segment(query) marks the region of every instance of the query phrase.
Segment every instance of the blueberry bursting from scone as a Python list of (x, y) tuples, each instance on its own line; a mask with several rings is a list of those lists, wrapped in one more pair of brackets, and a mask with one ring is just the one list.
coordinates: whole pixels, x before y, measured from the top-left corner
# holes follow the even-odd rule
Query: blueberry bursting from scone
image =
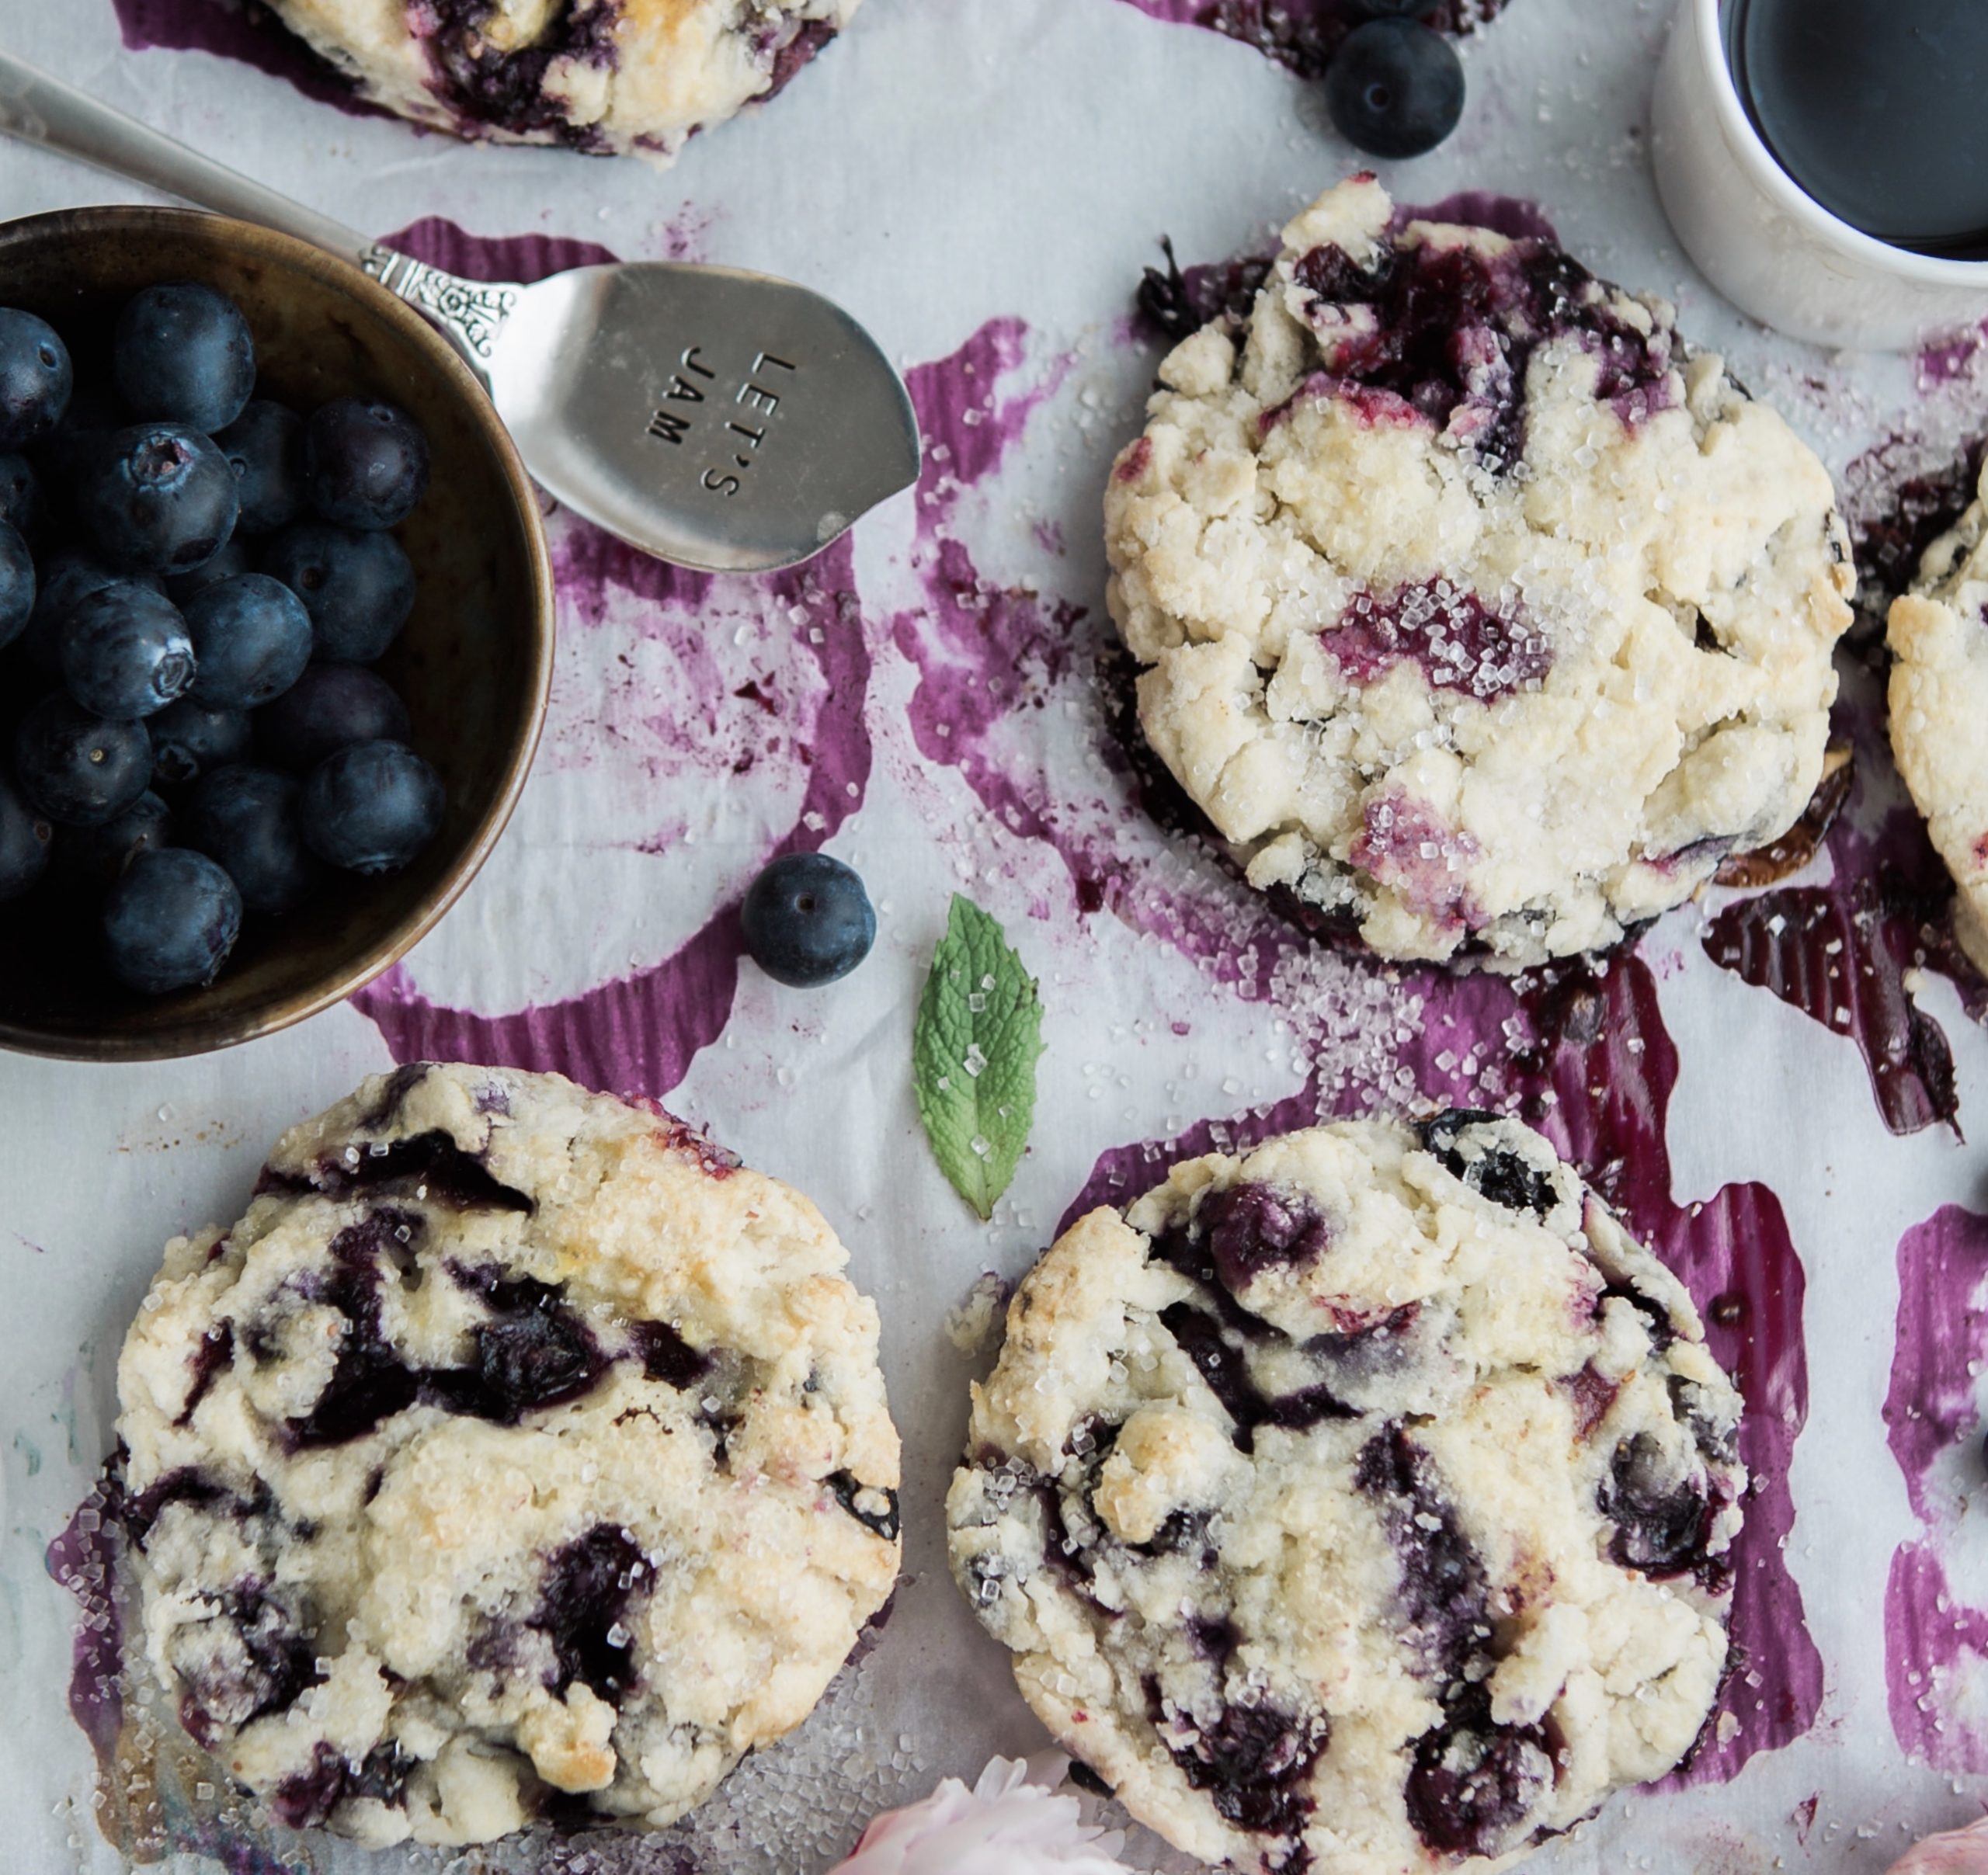
[(1600, 282), (1549, 240), (1407, 217), (1368, 175), (1332, 189), (1284, 231), (1282, 250), (1233, 306), (1183, 339), (1163, 361), (1145, 432), (1117, 458), (1104, 501), (1111, 613), (1135, 661), (1144, 737), (1259, 887), (1385, 956), (1525, 966), (1604, 946), (1698, 891), (1727, 855), (1777, 839), (1796, 821), (1820, 779), (1835, 680), (1830, 650), (1850, 621), (1851, 557), (1827, 472), (1783, 422), (1676, 334), (1671, 307)]
[(283, 21), (356, 83), (367, 98), (403, 116), (474, 139), (562, 144), (595, 155), (634, 151), (668, 158), (697, 130), (732, 116), (747, 103), (773, 97), (854, 15), (860, 0), (423, 0), (423, 5), (383, 7), (354, 0), (270, 0)]
[(1192, 1856), (1259, 1875), (1395, 1875), (1496, 1861), (1576, 1823), (1617, 1789), (1668, 1773), (1699, 1738), (1721, 1686), (1743, 1470), (1736, 1452), (1741, 1401), (1710, 1354), (1690, 1297), (1535, 1134), (1513, 1120), (1452, 1111), (1419, 1123), (1347, 1123), (1278, 1137), (1245, 1156), (1189, 1161), (1122, 1215), (1100, 1209), (1069, 1227), (1017, 1292), (999, 1364), (975, 1395), (968, 1453), (947, 1500), (954, 1573), (984, 1624), (1011, 1651), (1020, 1689), (1047, 1725), (1139, 1818)]
[(660, 1113), (586, 1092), (558, 1076), (421, 1064), (381, 1078), (280, 1141), (240, 1224), (173, 1243), (120, 1359), (123, 1502), (143, 1603), (145, 1649), (189, 1734), (289, 1826), (326, 1825), (369, 1844), (485, 1842), (544, 1814), (667, 1824), (704, 1799), (745, 1753), (801, 1722), (891, 1590), (898, 1562), (898, 1448), (877, 1363), (876, 1312), (841, 1274), (846, 1255), (814, 1207)]

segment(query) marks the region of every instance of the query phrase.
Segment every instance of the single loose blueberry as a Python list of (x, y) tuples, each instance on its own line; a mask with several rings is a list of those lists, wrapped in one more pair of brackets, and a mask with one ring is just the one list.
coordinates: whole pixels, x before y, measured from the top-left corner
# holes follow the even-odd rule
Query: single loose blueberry
[(403, 745), (387, 740), (352, 745), (334, 753), (313, 770), (304, 786), (299, 812), (304, 840), (318, 855), (335, 866), (364, 873), (393, 870), (409, 862), (441, 826), (446, 802), (442, 779), (425, 760)]
[(182, 610), (193, 595), (209, 586), (256, 570), (255, 558), (247, 542), (234, 536), (210, 558), (191, 571), (167, 577), (163, 582), (165, 592)]
[(47, 818), (36, 811), (4, 776), (0, 776), (0, 902), (19, 898), (38, 883), (48, 864), (54, 830)]
[(1448, 38), (1413, 18), (1392, 16), (1371, 19), (1348, 34), (1325, 75), (1326, 106), (1337, 128), (1357, 148), (1388, 159), (1413, 158), (1433, 149), (1451, 134), (1461, 115), (1466, 88), (1461, 63)]
[(17, 454), (0, 455), (0, 521), (15, 528), (24, 538), (33, 540), (45, 520), (44, 501), (38, 476), (26, 457)]
[(196, 679), (195, 652), (186, 622), (169, 600), (142, 584), (120, 580), (86, 595), (72, 609), (61, 637), (61, 656), (64, 682), (75, 703), (96, 715), (121, 722), (147, 717), (189, 690)]
[(215, 769), (242, 760), (249, 751), (252, 733), (251, 720), (245, 711), (210, 708), (189, 696), (180, 698), (146, 720), (154, 755), (153, 786), (168, 788), (188, 783)]
[(148, 790), (127, 809), (103, 825), (92, 828), (64, 827), (57, 831), (54, 848), (57, 870), (78, 884), (100, 892), (109, 889), (139, 852), (158, 850), (173, 843), (170, 811), (158, 794)]
[(374, 671), (357, 664), (325, 662), (311, 664), (288, 691), (255, 714), (257, 749), (263, 759), (297, 773), (306, 774), (337, 750), (355, 743), (381, 740), (405, 743), (410, 740), (409, 714), (395, 691)]
[(0, 646), (10, 643), (24, 630), (34, 609), (37, 586), (35, 565), (25, 538), (12, 526), (0, 519)]
[(741, 922), (746, 949), (762, 969), (777, 981), (795, 987), (813, 987), (836, 981), (854, 969), (870, 952), (876, 932), (875, 915), (860, 878), (850, 866), (824, 854), (791, 854), (774, 860), (754, 880), (742, 907)]
[(190, 694), (210, 707), (248, 710), (269, 703), (290, 689), (311, 661), (313, 639), (310, 617), (291, 589), (268, 575), (249, 572), (206, 587), (187, 602), (185, 617), (198, 665)]
[[(23, 639), (23, 648), (36, 668), (51, 678), (61, 675), (61, 643), (71, 613), (82, 601), (96, 592), (127, 578), (92, 557), (75, 553), (57, 553), (40, 564), (36, 603)], [(140, 583), (150, 583), (146, 577), (141, 576)]]
[(127, 304), (117, 321), (113, 345), (113, 373), (119, 391), (132, 413), (139, 417), (182, 424), (210, 435), (236, 421), (249, 399), (255, 379), (253, 338), (242, 311), (225, 296), (196, 282), (165, 282), (143, 290)]
[(152, 766), (149, 737), (142, 723), (112, 722), (94, 717), (58, 692), (44, 697), (29, 709), (16, 729), (14, 746), (16, 775), (30, 804), (59, 824), (82, 826), (103, 825), (124, 811), (144, 792)]
[(50, 435), (61, 422), (68, 407), (73, 383), (72, 366), (68, 349), (54, 328), (36, 316), (21, 310), (0, 307), (0, 451), (12, 451)]
[(113, 971), (128, 988), (152, 995), (212, 982), (238, 935), (242, 910), (241, 895), (226, 871), (207, 856), (183, 849), (170, 848), (136, 855), (109, 894), (103, 916), (104, 937)]
[(217, 861), (234, 880), (248, 911), (283, 913), (301, 902), (322, 880), (322, 868), (302, 842), (296, 811), (301, 786), (294, 777), (275, 769), (245, 765), (223, 768), (203, 778), (189, 792), (184, 818), (187, 843)]
[(235, 477), (225, 457), (207, 436), (182, 425), (155, 423), (130, 426), (98, 440), (78, 477), (75, 499), (78, 513), (106, 559), (122, 568), (161, 572), (189, 572), (206, 562), (228, 541), (238, 510)]
[(233, 422), (212, 438), (233, 467), (238, 478), (240, 512), (237, 530), (244, 535), (264, 535), (291, 524), (304, 510), (304, 420), (287, 406), (265, 399), (253, 399)]
[(398, 525), (417, 504), (426, 487), (429, 464), (428, 444), (421, 431), (402, 411), (382, 401), (348, 397), (334, 400), (315, 410), (305, 423), (305, 482), (312, 509), (325, 520), (355, 529), (381, 530)]
[(413, 569), (401, 547), (390, 534), (359, 531), (321, 523), (301, 523), (275, 536), (264, 556), (263, 570), (293, 589), (310, 616), (314, 634), (314, 657), (321, 661), (370, 664), (390, 647), (412, 611), (417, 588)]

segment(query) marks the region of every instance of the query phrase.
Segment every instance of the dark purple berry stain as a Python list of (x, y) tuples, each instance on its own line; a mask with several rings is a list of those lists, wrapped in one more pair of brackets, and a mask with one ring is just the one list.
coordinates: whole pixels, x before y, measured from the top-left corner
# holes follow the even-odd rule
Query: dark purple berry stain
[(1397, 1594), (1406, 1637), (1431, 1680), (1441, 1688), (1461, 1682), (1472, 1664), (1489, 1657), (1492, 1636), (1488, 1613), (1488, 1579), (1481, 1559), (1458, 1523), (1454, 1509), (1428, 1454), (1398, 1422), (1385, 1428), (1361, 1447), (1354, 1466), (1355, 1487), (1373, 1502), (1396, 1555), (1400, 1576)]
[(1179, 342), (1217, 319), (1246, 320), (1273, 262), (1261, 255), (1239, 257), (1227, 262), (1181, 268), (1170, 238), (1163, 236), (1160, 242), (1166, 262), (1164, 269), (1147, 266), (1136, 293), (1135, 304), (1142, 321), (1158, 337), (1172, 344)]
[(654, 1568), (626, 1530), (600, 1523), (550, 1557), (539, 1602), (526, 1623), (551, 1641), (555, 1665), (545, 1682), (548, 1690), (561, 1696), (575, 1680), (610, 1704), (617, 1705), (637, 1684), (633, 1668), (632, 1643), (624, 1619), (637, 1600), (646, 1597), (654, 1586)]
[(321, 1741), (315, 1744), (311, 1769), (281, 1780), (270, 1797), (270, 1807), (277, 1820), (287, 1827), (298, 1829), (320, 1826), (328, 1821), (339, 1804), (350, 1799), (370, 1799), (394, 1807), (402, 1801), (407, 1776), (415, 1760), (403, 1752), (397, 1740), (389, 1739), (369, 1752), (358, 1766), (351, 1766), (332, 1745)]
[[(382, 1334), (381, 1287), (386, 1269), (409, 1268), (410, 1247), (424, 1227), (419, 1214), (384, 1207), (337, 1234), (328, 1248), (334, 1270), (297, 1285), (308, 1299), (335, 1307), (349, 1324), (332, 1377), (308, 1413), (285, 1422), (285, 1434), (294, 1450), (344, 1443), (370, 1433), (386, 1420), (418, 1404), (500, 1425), (516, 1425), (526, 1413), (577, 1398), (595, 1385), (609, 1363), (589, 1331), (563, 1305), (557, 1290), (527, 1277), (502, 1278), (492, 1268), (449, 1266), (452, 1280), (484, 1302), (490, 1317), (473, 1329), (474, 1364), (452, 1369), (411, 1368)], [(259, 1335), (250, 1342), (252, 1356), (268, 1348), (267, 1337)]]
[(697, 1383), (711, 1371), (714, 1365), (711, 1355), (693, 1347), (673, 1325), (661, 1321), (642, 1321), (631, 1325), (630, 1337), (642, 1362), (645, 1377), (681, 1391)]
[(217, 1610), (207, 1620), (177, 1629), (172, 1645), (172, 1663), (185, 1689), (179, 1707), (180, 1723), (195, 1741), (210, 1749), (224, 1729), (244, 1727), (258, 1717), (287, 1710), (305, 1690), (321, 1682), (314, 1641), (297, 1612), (283, 1606), (269, 1584), (250, 1579), (208, 1599)]
[(556, 63), (569, 61), (612, 71), (619, 61), (615, 36), (620, 7), (608, 0), (583, 9), (568, 2), (556, 9), (534, 40), (515, 50), (503, 50), (482, 30), (496, 9), (494, 0), (429, 0), (425, 12), (431, 92), (456, 113), (465, 135), (483, 126), (520, 136), (550, 137), (588, 153), (605, 153), (610, 147), (596, 127), (572, 123), (564, 100), (545, 90), (547, 71)]
[[(1212, 1723), (1198, 1726), (1181, 1714), (1161, 1726), (1170, 1754), (1191, 1787), (1208, 1795), (1218, 1814), (1236, 1827), (1255, 1833), (1291, 1839), (1300, 1837), (1315, 1805), (1302, 1786), (1329, 1741), (1329, 1720), (1325, 1714), (1293, 1716), (1267, 1704), (1243, 1706), (1223, 1703)], [(1302, 1866), (1287, 1858), (1283, 1868)]]
[(1682, 1475), (1652, 1434), (1639, 1432), (1617, 1447), (1610, 1470), (1597, 1495), (1600, 1509), (1615, 1526), (1608, 1553), (1618, 1564), (1658, 1579), (1689, 1574), (1713, 1578), (1708, 1585), (1718, 1589), (1729, 1575), (1729, 1565), (1711, 1557), (1707, 1549), (1714, 1522), (1714, 1510), (1702, 1480), (1687, 1471)]
[(1197, 1209), (1190, 1228), (1204, 1238), (1222, 1285), (1237, 1295), (1260, 1274), (1275, 1268), (1300, 1269), (1316, 1262), (1330, 1249), (1333, 1234), (1330, 1223), (1300, 1199), (1261, 1184), (1242, 1183), (1207, 1193)]
[(1485, 466), (1509, 473), (1524, 457), (1526, 379), (1531, 355), (1543, 344), (1571, 335), (1597, 363), (1596, 397), (1611, 404), (1623, 422), (1633, 425), (1676, 401), (1668, 334), (1643, 334), (1613, 310), (1603, 284), (1552, 244), (1532, 238), (1493, 256), (1467, 247), (1384, 248), (1371, 269), (1362, 269), (1335, 245), (1314, 249), (1296, 262), (1295, 279), (1316, 305), (1368, 308), (1373, 320), (1342, 335), (1322, 336), (1329, 389), (1347, 385), (1388, 395), (1468, 446)]
[(221, 1370), (233, 1359), (234, 1340), (232, 1325), (224, 1321), (207, 1331), (193, 1357), (193, 1379), (184, 1405), (173, 1422), (176, 1427), (186, 1427)]
[(1489, 1717), (1488, 1692), (1472, 1686), (1441, 1724), (1416, 1740), (1413, 1762), (1406, 1778), (1403, 1797), (1410, 1822), (1430, 1849), (1447, 1856), (1493, 1856), (1517, 1846), (1526, 1820), (1552, 1783), (1552, 1759), (1541, 1727), (1499, 1727)]
[(1514, 1153), (1488, 1141), (1479, 1143), (1475, 1154), (1465, 1155), (1459, 1143), (1464, 1135), (1481, 1127), (1495, 1127), (1500, 1116), (1482, 1110), (1454, 1109), (1423, 1122), (1420, 1129), (1425, 1148), (1451, 1172), (1477, 1194), (1510, 1211), (1542, 1220), (1551, 1214), (1559, 1198), (1552, 1179)]
[(495, 1210), (529, 1214), (536, 1208), (530, 1196), (499, 1182), (478, 1158), (464, 1151), (445, 1133), (439, 1130), (391, 1143), (352, 1148), (343, 1156), (322, 1159), (301, 1176), (266, 1167), (258, 1182), (257, 1192), (318, 1193), (339, 1197), (363, 1190), (386, 1192), (398, 1188), (418, 1199), (467, 1210)]
[(1402, 661), (1416, 665), (1433, 688), (1464, 693), (1485, 702), (1538, 686), (1553, 667), (1553, 651), (1548, 637), (1521, 616), (1508, 618), (1486, 607), (1475, 594), (1438, 580), (1401, 588), (1384, 597), (1363, 592), (1351, 599), (1335, 627), (1322, 635), (1319, 642), (1351, 682), (1370, 686)]
[(826, 1481), (838, 1504), (850, 1516), (885, 1542), (896, 1542), (901, 1530), (898, 1494), (893, 1489), (867, 1484), (846, 1470), (833, 1474)]
[(1557, 1384), (1567, 1393), (1573, 1405), (1576, 1440), (1583, 1443), (1589, 1439), (1607, 1415), (1621, 1391), (1621, 1383), (1603, 1376), (1590, 1362), (1572, 1376), (1562, 1377)]
[(1266, 1424), (1293, 1431), (1306, 1430), (1326, 1420), (1356, 1417), (1356, 1411), (1322, 1383), (1281, 1396), (1266, 1396), (1253, 1377), (1245, 1345), (1213, 1316), (1186, 1302), (1176, 1302), (1162, 1311), (1159, 1321), (1204, 1378), (1232, 1421), (1232, 1438), (1240, 1452), (1253, 1453), (1256, 1429)]

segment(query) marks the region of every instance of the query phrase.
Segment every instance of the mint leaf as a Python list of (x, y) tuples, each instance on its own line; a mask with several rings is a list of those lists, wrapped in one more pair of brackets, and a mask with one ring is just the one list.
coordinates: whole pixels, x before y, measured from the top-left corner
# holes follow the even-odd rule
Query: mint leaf
[(1044, 1050), (1038, 987), (1008, 944), (999, 922), (957, 893), (951, 900), (947, 934), (939, 944), (920, 1002), (913, 1036), (914, 1086), (919, 1115), (937, 1162), (950, 1182), (985, 1221), (1011, 1181), (1032, 1125), (1036, 1095), (1036, 1063)]

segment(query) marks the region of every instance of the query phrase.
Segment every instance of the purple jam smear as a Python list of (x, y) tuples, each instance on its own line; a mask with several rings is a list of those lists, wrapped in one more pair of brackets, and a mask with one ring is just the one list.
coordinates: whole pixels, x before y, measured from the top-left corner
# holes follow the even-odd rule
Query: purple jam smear
[[(704, 925), (663, 963), (558, 1001), (496, 1016), (434, 1003), (417, 991), (405, 966), (396, 966), (354, 996), (353, 1005), (376, 1024), (397, 1059), (468, 1060), (565, 1075), (586, 1086), (658, 1099), (678, 1086), (698, 1052), (718, 1040), (731, 1015), (743, 952), (735, 898), (718, 906)], [(754, 592), (783, 614), (803, 613), (807, 623), (787, 627), (805, 640), (823, 679), (823, 698), (812, 722), (787, 724), (806, 752), (808, 783), (794, 826), (737, 881), (739, 897), (760, 863), (787, 852), (818, 851), (864, 804), (873, 758), (865, 715), (872, 664), (853, 575), (853, 547), (846, 538), (801, 568), (739, 582), (682, 573), (579, 522), (567, 523), (554, 552), (563, 630), (599, 620), (610, 589), (662, 607), (692, 608), (713, 588)]]
[(836, 26), (825, 19), (805, 20), (774, 46), (768, 85), (759, 95), (759, 102), (768, 102), (784, 91), (798, 74), (837, 36)]
[(117, 1477), (109, 1470), (99, 1477), (61, 1533), (47, 1546), (43, 1565), (50, 1578), (76, 1599), (78, 1606), (67, 1698), (71, 1717), (89, 1741), (100, 1767), (108, 1768), (114, 1759), (123, 1720), (122, 1627), (116, 1598), (116, 1576), (123, 1496)]
[(255, 0), (113, 0), (123, 45), (128, 50), (196, 50), (238, 61), (286, 82), (306, 97), (354, 116), (385, 116), (391, 114), (361, 99), (348, 78), (287, 29), (269, 9)]
[(1894, 1734), (1906, 1755), (1956, 1774), (1988, 1770), (1988, 1731), (1951, 1698), (1955, 1668), (1975, 1666), (1988, 1655), (1988, 1612), (1965, 1604), (1952, 1590), (1941, 1552), (1968, 1505), (1962, 1491), (1979, 1472), (1972, 1452), (1957, 1477), (1938, 1478), (1935, 1469), (1956, 1452), (1976, 1446), (1983, 1429), (1973, 1370), (1988, 1352), (1988, 1311), (1979, 1297), (1988, 1273), (1988, 1217), (1950, 1205), (1903, 1234), (1896, 1253), (1899, 1286), (1893, 1361), (1883, 1411), (1889, 1446), (1903, 1475), (1911, 1508), (1925, 1533), (1894, 1552), (1887, 1583), (1885, 1623), (1888, 1704)]
[(177, 1427), (186, 1426), (222, 1369), (232, 1362), (234, 1338), (231, 1325), (224, 1321), (206, 1331), (193, 1360), (193, 1376), (184, 1406), (172, 1423)]
[(1415, 663), (1433, 688), (1461, 693), (1487, 703), (1515, 692), (1537, 688), (1553, 668), (1553, 651), (1549, 639), (1522, 616), (1508, 618), (1487, 608), (1475, 593), (1452, 588), (1446, 581), (1430, 581), (1400, 589), (1385, 596), (1362, 592), (1351, 599), (1335, 627), (1319, 641), (1350, 682), (1363, 687), (1374, 683), (1402, 661)]
[[(1156, 19), (1208, 29), (1249, 46), (1307, 80), (1321, 78), (1347, 34), (1374, 13), (1367, 0), (1130, 0), (1140, 11)], [(1423, 16), (1440, 30), (1460, 35), (1475, 30), (1500, 12), (1507, 0), (1441, 0)]]

